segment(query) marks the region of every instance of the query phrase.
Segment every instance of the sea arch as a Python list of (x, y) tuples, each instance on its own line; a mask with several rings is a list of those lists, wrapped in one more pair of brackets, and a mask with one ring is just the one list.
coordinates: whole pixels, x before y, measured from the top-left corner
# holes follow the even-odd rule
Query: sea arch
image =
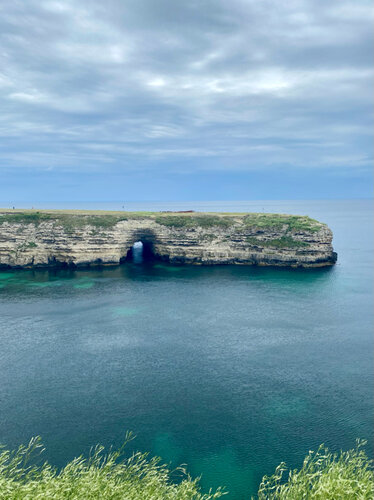
[(135, 252), (138, 250), (137, 247), (140, 243), (141, 245), (142, 261), (148, 261), (153, 260), (160, 257), (158, 254), (157, 249), (158, 239), (156, 233), (152, 229), (146, 228), (140, 228), (132, 232), (132, 233), (128, 240), (122, 256), (121, 258), (121, 262), (130, 261), (134, 260)]

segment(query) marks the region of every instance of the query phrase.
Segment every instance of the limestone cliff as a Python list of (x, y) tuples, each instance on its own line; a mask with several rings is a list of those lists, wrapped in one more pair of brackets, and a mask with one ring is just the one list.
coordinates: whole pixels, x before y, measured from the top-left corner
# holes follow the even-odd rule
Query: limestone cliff
[(34, 267), (65, 265), (72, 266), (115, 265), (124, 261), (135, 241), (142, 241), (146, 249), (159, 259), (174, 263), (203, 264), (243, 264), (268, 266), (317, 267), (332, 265), (337, 259), (332, 247), (332, 232), (326, 225), (305, 216), (269, 214), (157, 213), (52, 211), (25, 211), (1, 210), (0, 215), (0, 267)]

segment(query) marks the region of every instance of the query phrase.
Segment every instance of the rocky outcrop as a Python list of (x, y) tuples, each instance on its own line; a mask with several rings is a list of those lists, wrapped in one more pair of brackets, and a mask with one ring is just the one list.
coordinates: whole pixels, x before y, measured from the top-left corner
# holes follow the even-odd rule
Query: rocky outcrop
[(135, 241), (142, 241), (146, 251), (158, 259), (174, 263), (201, 264), (240, 264), (270, 266), (315, 267), (329, 266), (335, 263), (336, 255), (332, 247), (332, 232), (326, 225), (307, 217), (273, 214), (216, 214), (194, 213), (135, 213), (101, 212), (18, 211), (2, 210), (0, 214), (0, 267), (20, 267), (117, 265), (126, 260)]

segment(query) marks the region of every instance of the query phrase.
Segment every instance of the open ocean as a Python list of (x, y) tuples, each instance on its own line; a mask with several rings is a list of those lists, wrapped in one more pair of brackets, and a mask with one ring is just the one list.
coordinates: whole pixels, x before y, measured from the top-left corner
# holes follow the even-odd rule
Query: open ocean
[[(271, 473), (281, 461), (298, 468), (307, 452), (323, 442), (334, 450), (353, 448), (357, 437), (373, 441), (373, 205), (370, 200), (341, 200), (336, 201), (291, 201), (70, 204), (41, 206), (37, 208), (80, 208), (140, 210), (181, 210), (277, 212), (308, 215), (328, 224), (334, 233), (334, 247), (338, 254), (338, 263), (333, 268), (309, 270), (274, 269), (239, 266), (206, 267), (174, 266), (159, 263), (127, 264), (116, 268), (99, 270), (5, 270), (0, 273), (0, 442), (11, 447), (27, 442), (32, 436), (41, 435), (46, 448), (45, 457), (58, 467), (97, 443), (118, 446), (129, 429), (138, 436), (129, 447), (159, 455), (174, 466), (184, 463), (192, 476), (202, 475), (201, 482), (205, 490), (223, 484), (230, 492), (228, 499), (243, 500), (255, 493), (262, 476)], [(367, 451), (372, 457), (373, 451), (368, 444)]]

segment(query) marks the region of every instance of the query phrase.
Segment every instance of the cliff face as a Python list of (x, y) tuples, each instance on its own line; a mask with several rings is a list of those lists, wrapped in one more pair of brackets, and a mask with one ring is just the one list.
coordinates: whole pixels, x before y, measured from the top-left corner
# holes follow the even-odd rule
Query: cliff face
[(0, 267), (22, 267), (67, 265), (76, 266), (99, 265), (116, 265), (124, 261), (135, 241), (142, 241), (146, 249), (159, 259), (174, 263), (203, 264), (239, 264), (302, 267), (318, 267), (332, 265), (337, 259), (332, 247), (332, 232), (327, 226), (307, 217), (271, 214), (204, 214), (200, 213), (186, 214), (153, 213), (87, 212), (82, 213), (50, 211), (37, 212), (33, 211), (17, 212), (3, 210), (0, 214)]

